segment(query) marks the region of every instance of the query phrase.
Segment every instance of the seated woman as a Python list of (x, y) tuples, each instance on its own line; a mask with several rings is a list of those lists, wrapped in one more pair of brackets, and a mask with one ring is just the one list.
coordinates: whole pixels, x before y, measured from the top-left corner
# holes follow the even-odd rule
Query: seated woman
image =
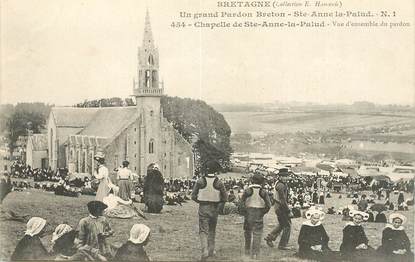
[(306, 213), (306, 217), (308, 220), (303, 223), (301, 227), (298, 240), (299, 248), (298, 255), (300, 258), (314, 260), (325, 261), (329, 261), (333, 260), (332, 254), (333, 254), (328, 246), (329, 238), (321, 222), (324, 218), (324, 212), (314, 208), (310, 208)]
[(343, 230), (343, 239), (340, 248), (340, 252), (344, 259), (354, 261), (362, 261), (369, 260), (374, 257), (373, 248), (368, 245), (368, 239), (366, 236), (363, 226), (361, 225), (363, 221), (368, 219), (369, 215), (365, 212), (354, 210), (349, 210), (349, 216), (352, 217), (352, 222), (349, 222)]
[(56, 227), (56, 228), (52, 236), (52, 249), (55, 256), (56, 254), (56, 259), (54, 260), (60, 260), (69, 259), (69, 257), (75, 254), (77, 250), (76, 249), (74, 245), (74, 241), (76, 236), (76, 231), (70, 226), (66, 224), (61, 224)]
[(148, 256), (143, 247), (148, 244), (150, 237), (150, 228), (143, 224), (134, 224), (130, 231), (130, 237), (127, 242), (118, 249), (114, 258), (114, 261), (150, 261)]
[(132, 200), (130, 200), (126, 201), (122, 199), (114, 194), (113, 189), (111, 189), (108, 196), (104, 197), (103, 199), (103, 203), (108, 206), (105, 210), (104, 213), (107, 217), (120, 218), (130, 218), (135, 217), (136, 213), (132, 208), (127, 205), (132, 205)]
[(378, 249), (379, 254), (384, 257), (385, 256), (387, 261), (414, 261), (414, 255), (411, 250), (411, 244), (409, 239), (402, 225), (406, 222), (406, 218), (404, 215), (397, 213), (392, 213), (389, 217), (389, 224), (386, 225), (382, 233), (382, 245)]
[(47, 260), (49, 257), (48, 253), (46, 249), (42, 243), (40, 239), (43, 235), (45, 231), (46, 221), (45, 219), (38, 217), (32, 217), (27, 223), (27, 229), (24, 236), (18, 243), (11, 257), (11, 261), (32, 260)]

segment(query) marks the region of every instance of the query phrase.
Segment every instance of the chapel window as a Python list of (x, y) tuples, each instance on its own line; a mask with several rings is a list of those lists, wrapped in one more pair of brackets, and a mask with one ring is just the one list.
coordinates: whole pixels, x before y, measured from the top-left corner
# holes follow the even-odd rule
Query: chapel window
[(152, 154), (154, 153), (154, 139), (151, 139), (149, 143), (149, 153)]

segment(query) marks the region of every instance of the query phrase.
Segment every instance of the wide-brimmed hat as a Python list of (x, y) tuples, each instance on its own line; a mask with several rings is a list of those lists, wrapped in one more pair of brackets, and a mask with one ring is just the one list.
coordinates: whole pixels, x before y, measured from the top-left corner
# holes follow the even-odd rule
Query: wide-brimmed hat
[(88, 210), (91, 214), (91, 215), (95, 216), (101, 211), (105, 210), (108, 206), (104, 203), (103, 202), (94, 200), (95, 201), (91, 201), (87, 204)]
[(361, 215), (364, 221), (368, 220), (369, 219), (369, 215), (368, 213), (356, 210), (353, 210), (353, 209), (349, 211), (349, 215), (350, 217), (354, 217), (356, 215)]
[(393, 213), (389, 215), (389, 223), (391, 223), (392, 224), (394, 219), (398, 218), (401, 219), (402, 223), (402, 224), (406, 224), (405, 223), (407, 219), (403, 214), (397, 213)]
[(312, 216), (316, 214), (320, 215), (319, 216), (319, 220), (323, 220), (325, 215), (326, 214), (322, 211), (314, 207), (311, 207), (308, 211), (307, 209), (305, 216), (307, 219), (311, 219)]
[(103, 152), (98, 152), (94, 155), (94, 159), (97, 160), (105, 159), (105, 156)]
[(136, 244), (142, 244), (148, 237), (151, 231), (149, 227), (143, 224), (134, 224), (130, 231), (130, 237), (128, 240)]

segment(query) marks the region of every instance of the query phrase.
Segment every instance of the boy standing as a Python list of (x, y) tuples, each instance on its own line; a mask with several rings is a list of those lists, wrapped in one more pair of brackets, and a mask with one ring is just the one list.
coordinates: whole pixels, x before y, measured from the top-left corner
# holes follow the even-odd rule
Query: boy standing
[[(244, 223), (245, 249), (245, 255), (251, 255), (251, 258), (257, 259), (260, 251), (260, 247), (263, 230), (263, 218), (265, 214), (269, 211), (271, 206), (271, 202), (267, 191), (262, 188), (262, 184), (264, 183), (264, 177), (259, 174), (255, 174), (252, 178), (252, 185), (245, 189), (241, 199), (243, 202), (246, 208)], [(252, 252), (250, 251), (252, 246)]]
[(211, 160), (205, 163), (202, 171), (205, 175), (200, 178), (196, 182), (192, 192), (192, 199), (199, 204), (199, 234), (202, 252), (201, 260), (204, 261), (210, 256), (215, 256), (215, 235), (218, 215), (223, 208), (224, 204), (227, 200), (227, 194), (224, 185), (217, 176), (221, 168), (220, 164), (217, 161)]

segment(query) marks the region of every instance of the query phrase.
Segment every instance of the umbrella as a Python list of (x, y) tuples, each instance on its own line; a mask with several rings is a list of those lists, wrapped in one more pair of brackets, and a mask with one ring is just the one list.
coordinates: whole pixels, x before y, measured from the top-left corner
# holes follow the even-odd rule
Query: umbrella
[(373, 205), (369, 208), (373, 211), (378, 212), (382, 212), (388, 210), (386, 206), (383, 204), (377, 203)]

